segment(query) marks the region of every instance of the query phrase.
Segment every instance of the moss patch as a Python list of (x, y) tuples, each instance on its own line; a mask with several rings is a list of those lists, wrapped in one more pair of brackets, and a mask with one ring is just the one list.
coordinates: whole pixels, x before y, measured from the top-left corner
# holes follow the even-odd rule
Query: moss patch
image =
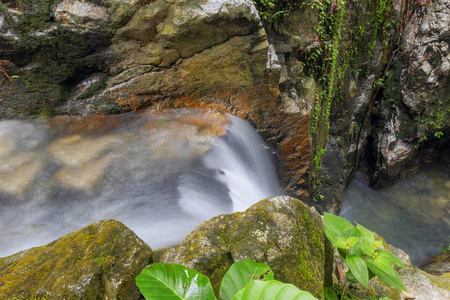
[[(27, 298), (40, 298), (50, 295), (56, 299), (94, 299), (106, 297), (116, 298), (125, 295), (140, 295), (134, 283), (134, 278), (147, 264), (151, 256), (151, 249), (122, 224), (116, 221), (100, 221), (82, 229), (45, 246), (30, 249), (3, 259), (0, 265), (0, 294), (8, 299), (13, 299), (17, 296), (23, 296)], [(115, 282), (121, 282), (118, 286)]]

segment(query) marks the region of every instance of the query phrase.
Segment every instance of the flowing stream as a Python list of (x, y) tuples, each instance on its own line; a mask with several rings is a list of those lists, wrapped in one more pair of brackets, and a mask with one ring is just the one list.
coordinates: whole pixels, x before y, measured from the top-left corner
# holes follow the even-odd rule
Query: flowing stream
[(277, 195), (280, 191), (270, 152), (262, 140), (249, 124), (236, 117), (208, 112), (175, 111), (165, 114), (131, 114), (118, 116), (98, 117), (82, 120), (63, 118), (52, 121), (29, 121), (7, 120), (0, 122), (0, 244), (0, 257), (25, 249), (47, 243), (100, 219), (115, 219), (123, 222), (154, 249), (177, 244), (202, 221), (219, 214), (244, 210), (261, 199)]
[(445, 165), (429, 165), (422, 168), (418, 174), (402, 179), (390, 186), (375, 190), (368, 187), (368, 181), (363, 174), (358, 173), (343, 194), (341, 216), (352, 222), (355, 221), (382, 236), (386, 242), (404, 250), (409, 254), (413, 264), (417, 265), (426, 259), (442, 252), (441, 247), (448, 246), (450, 240), (450, 170)]

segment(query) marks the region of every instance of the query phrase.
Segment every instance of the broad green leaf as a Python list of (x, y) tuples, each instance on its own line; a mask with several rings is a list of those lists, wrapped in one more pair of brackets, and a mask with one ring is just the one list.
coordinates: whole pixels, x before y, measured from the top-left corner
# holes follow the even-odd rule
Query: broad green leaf
[(359, 242), (360, 238), (358, 237), (349, 237), (346, 241), (346, 242), (349, 246), (353, 246), (357, 244)]
[(347, 255), (346, 259), (348, 266), (350, 270), (354, 276), (361, 284), (367, 288), (368, 288), (368, 282), (369, 278), (367, 266), (364, 260), (360, 256), (352, 255)]
[(237, 292), (246, 287), (251, 281), (256, 280), (261, 280), (266, 281), (274, 279), (274, 275), (270, 267), (263, 263), (258, 263), (250, 259), (246, 259), (235, 263), (229, 268), (227, 272), (224, 276), (221, 284), (220, 291), (220, 299), (224, 300), (228, 300), (233, 298)]
[(381, 250), (375, 250), (377, 257), (383, 257), (388, 260), (390, 261), (390, 263), (401, 267), (405, 267), (401, 260), (395, 255), (388, 251), (379, 249)]
[(366, 241), (367, 242), (360, 243), (359, 246), (363, 253), (369, 256), (372, 256), (375, 252), (375, 247), (370, 243)]
[(365, 241), (368, 241), (371, 245), (374, 241), (374, 236), (372, 232), (361, 225), (357, 223), (357, 228), (361, 234)]
[(349, 245), (345, 242), (347, 241), (339, 240), (337, 241), (334, 243), (333, 242), (333, 246), (341, 249), (349, 249)]
[(361, 237), (361, 233), (353, 226), (346, 229), (341, 233), (342, 237), (346, 238), (346, 239), (350, 237)]
[(381, 247), (383, 245), (382, 241), (374, 241), (373, 244), (375, 248)]
[(264, 281), (255, 280), (251, 282), (248, 286), (237, 293), (233, 299), (234, 300), (318, 300), (309, 293), (301, 290), (291, 284), (286, 284), (276, 280)]
[(172, 299), (170, 300), (183, 299), (216, 299), (211, 285), (207, 277), (194, 270), (178, 264), (173, 264), (155, 263), (143, 269), (141, 273), (136, 278), (136, 284), (140, 289), (143, 296), (148, 300), (152, 299), (159, 300)]
[(407, 291), (406, 287), (404, 285), (400, 276), (392, 267), (389, 263), (386, 266), (385, 262), (387, 261), (379, 260), (378, 259), (377, 264), (374, 259), (369, 258), (365, 260), (368, 267), (372, 272), (382, 280), (388, 284), (398, 289), (402, 290)]
[(359, 282), (356, 278), (352, 273), (351, 271), (347, 271), (345, 274), (346, 279), (350, 282), (353, 283), (359, 283)]
[(363, 253), (360, 247), (359, 248), (359, 244), (355, 244), (357, 245), (350, 247), (348, 251), (348, 255), (352, 255), (361, 256), (363, 255)]
[(331, 214), (325, 212), (324, 215), (323, 219), (325, 228), (325, 233), (328, 239), (332, 242), (334, 242), (339, 239), (340, 236), (343, 231), (349, 228), (352, 228), (353, 226), (349, 221), (345, 219), (335, 215)]

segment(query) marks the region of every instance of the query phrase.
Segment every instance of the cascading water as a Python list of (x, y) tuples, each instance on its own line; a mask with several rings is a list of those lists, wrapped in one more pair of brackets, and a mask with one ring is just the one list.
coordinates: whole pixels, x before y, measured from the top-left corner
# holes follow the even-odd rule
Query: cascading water
[(416, 265), (426, 259), (442, 252), (441, 247), (447, 246), (450, 241), (450, 173), (448, 167), (432, 165), (421, 169), (418, 174), (400, 180), (393, 185), (382, 188), (378, 190), (373, 190), (368, 187), (368, 181), (363, 174), (357, 173), (355, 177), (345, 191), (342, 198), (341, 216), (351, 221), (355, 221), (379, 234), (389, 243), (406, 251), (410, 256), (412, 263)]
[[(243, 210), (260, 200), (280, 193), (270, 153), (262, 140), (248, 124), (236, 117), (226, 116), (231, 122), (223, 122), (214, 130), (207, 129), (204, 124), (192, 125), (194, 119), (184, 120), (191, 112), (178, 111), (169, 113), (170, 117), (150, 117), (146, 114), (115, 117), (107, 121), (108, 125), (90, 132), (89, 125), (78, 126), (88, 131), (64, 129), (62, 133), (49, 130), (47, 123), (40, 121), (0, 121), (0, 160), (3, 164), (0, 168), (0, 257), (8, 255), (23, 249), (44, 244), (100, 219), (115, 219), (124, 223), (153, 248), (167, 247), (181, 242), (185, 235), (203, 221), (215, 215)], [(226, 135), (206, 133), (220, 131), (222, 127), (227, 127)]]

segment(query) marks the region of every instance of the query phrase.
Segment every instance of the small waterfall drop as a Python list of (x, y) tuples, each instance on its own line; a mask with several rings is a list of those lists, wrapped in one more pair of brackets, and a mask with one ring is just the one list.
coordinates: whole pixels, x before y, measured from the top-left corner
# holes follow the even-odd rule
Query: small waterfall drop
[[(204, 127), (204, 119), (196, 121), (196, 112), (171, 112), (168, 117), (133, 114), (103, 120), (101, 131), (71, 133), (72, 128), (63, 134), (51, 132), (43, 121), (0, 121), (0, 160), (3, 166), (0, 170), (0, 257), (25, 249), (47, 243), (100, 219), (115, 219), (123, 222), (154, 249), (171, 246), (178, 243), (201, 222), (216, 215), (243, 210), (262, 199), (280, 194), (277, 177), (270, 153), (262, 140), (250, 125), (237, 117), (229, 116), (230, 122), (213, 120), (211, 128)], [(26, 189), (21, 182), (9, 183), (7, 177), (12, 171), (29, 177)], [(226, 135), (205, 133), (205, 131), (219, 132), (226, 127)], [(94, 126), (78, 125), (84, 129)]]

